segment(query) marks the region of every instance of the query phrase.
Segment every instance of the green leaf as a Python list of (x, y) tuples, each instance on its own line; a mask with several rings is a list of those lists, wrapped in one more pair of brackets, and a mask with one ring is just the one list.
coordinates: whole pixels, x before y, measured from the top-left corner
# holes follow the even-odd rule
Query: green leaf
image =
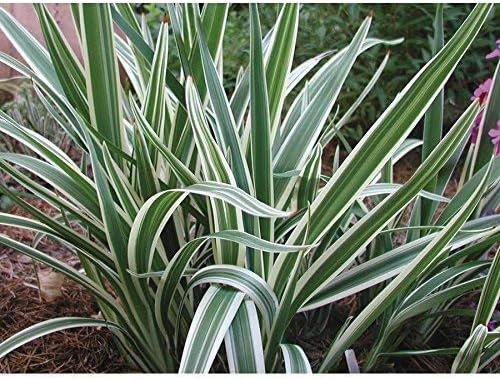
[(251, 186), (251, 180), (248, 167), (245, 160), (237, 131), (236, 123), (217, 71), (216, 67), (212, 58), (199, 21), (196, 25), (198, 37), (198, 42), (204, 74), (204, 81), (208, 90), (209, 99), (212, 106), (216, 123), (214, 125), (218, 144), (221, 149), (229, 149), (231, 157), (231, 163), (236, 183), (242, 190), (252, 193)]
[(78, 59), (66, 40), (60, 29), (45, 5), (39, 4), (33, 4), (36, 11), (48, 50), (60, 83), (63, 88), (65, 93), (69, 100), (85, 119), (89, 121), (88, 106), (86, 95), (86, 84), (83, 69)]
[[(438, 233), (434, 233), (403, 245), (354, 267), (345, 271), (336, 277), (315, 296), (310, 299), (299, 311), (307, 311), (337, 301), (394, 277), (399, 274), (436, 235)], [(498, 232), (492, 231), (476, 234), (466, 234), (460, 231), (445, 249), (453, 250), (467, 245), (474, 241), (481, 241), (480, 239), (490, 239), (495, 242)], [(500, 217), (488, 217), (471, 221), (465, 224), (463, 228), (466, 229), (480, 227), (494, 226), (500, 221)]]
[(279, 344), (283, 355), (285, 366), (285, 370), (287, 374), (298, 374), (296, 373), (312, 374), (312, 370), (306, 355), (301, 347), (297, 345), (293, 344)]
[(204, 295), (197, 308), (186, 339), (179, 368), (179, 373), (208, 373), (223, 340), (244, 298), (244, 293), (233, 290), (229, 288), (215, 286), (211, 286)]
[[(313, 98), (290, 129), (286, 127), (287, 123), (292, 123), (288, 115), (283, 122), (284, 127), (284, 138), (273, 158), (274, 171), (280, 173), (295, 169), (302, 169), (308, 157), (307, 153), (311, 151), (321, 133), (328, 116), (340, 92), (342, 86), (364, 42), (370, 26), (371, 18), (367, 17), (352, 40), (347, 51), (339, 61), (338, 68), (325, 82), (319, 90), (313, 93)], [(288, 179), (275, 182), (275, 203), (280, 207), (284, 204), (293, 185)], [(311, 226), (315, 230), (316, 223)]]
[(225, 336), (225, 346), (229, 369), (229, 373), (265, 373), (265, 369), (264, 356), (258, 315), (254, 302), (247, 300), (242, 303)]
[[(483, 167), (463, 186), (447, 205), (435, 223), (437, 225), (443, 225), (450, 220), (453, 215), (460, 210), (464, 202), (477, 187), (487, 169)], [(493, 161), (492, 168), (488, 180), (487, 186), (490, 187), (497, 183), (500, 176), (500, 157), (496, 157)]]
[[(168, 141), (170, 130), (170, 120), (166, 104), (166, 93), (165, 88), (167, 68), (168, 46), (168, 25), (162, 22), (156, 44), (156, 47), (151, 67), (151, 72), (145, 96), (143, 102), (142, 112), (145, 118), (158, 136), (164, 141)], [(151, 156), (152, 162), (156, 164), (156, 151), (152, 151)]]
[(477, 326), (461, 348), (454, 361), (451, 370), (452, 373), (475, 373), (478, 368), (484, 344), (487, 336), (488, 330), (486, 326), (480, 324)]
[(474, 173), (478, 172), (483, 167), (486, 165), (493, 152), (493, 144), (491, 144), (491, 139), (487, 132), (496, 128), (497, 123), (500, 118), (500, 62), (498, 62), (495, 71), (492, 81), (493, 82), (490, 90), (488, 94), (487, 101), (478, 133), (478, 142), (475, 146), (471, 165)]
[[(272, 136), (276, 132), (280, 119), (284, 101), (286, 95), (287, 79), (289, 77), (294, 54), (299, 21), (299, 4), (288, 4), (284, 3), (275, 25), (269, 53), (269, 58), (266, 63), (266, 79), (269, 110), (270, 130)], [(250, 64), (251, 69), (253, 64)], [(265, 83), (260, 83), (261, 86)]]
[[(340, 358), (343, 352), (350, 347), (355, 340), (372, 324), (377, 317), (393, 303), (395, 299), (403, 293), (418, 277), (423, 270), (436, 261), (443, 249), (456, 234), (474, 210), (484, 193), (487, 175), (489, 174), (489, 170), (488, 171), (472, 195), (463, 206), (461, 210), (457, 213), (447, 225), (415, 259), (392, 281), (382, 290), (354, 320), (337, 340), (333, 342), (320, 368), (321, 373), (327, 371), (333, 367)], [(491, 161), (489, 167), (491, 170)]]
[(473, 331), (479, 324), (487, 325), (491, 318), (497, 306), (500, 295), (500, 249), (497, 249), (481, 294), (472, 328)]
[(297, 207), (300, 209), (308, 207), (313, 201), (317, 195), (319, 180), (321, 173), (321, 161), (322, 149), (320, 145), (318, 144), (310, 158), (304, 167), (302, 172), (297, 191)]
[[(331, 140), (340, 129), (348, 123), (351, 117), (375, 85), (380, 77), (388, 61), (389, 57), (389, 53), (387, 53), (384, 59), (365, 87), (361, 93), (348, 109), (343, 115), (341, 119), (337, 122), (332, 124), (332, 128), (326, 128), (321, 139), (321, 145), (324, 146)], [(335, 121), (335, 118), (331, 119)]]
[[(478, 105), (475, 101), (464, 113), (428, 159), (417, 169), (413, 175), (401, 188), (381, 202), (352, 227), (313, 263), (298, 282), (296, 301), (299, 308), (306, 301), (308, 296), (314, 295), (326, 282), (330, 281), (351, 263), (353, 259), (361, 253), (367, 245), (385, 225), (407, 205), (417, 194), (427, 182), (444, 164), (467, 132), (472, 121), (478, 110)], [(281, 268), (285, 272), (285, 267)], [(321, 197), (322, 193), (316, 199)]]
[(60, 318), (56, 318), (41, 322), (31, 326), (11, 336), (0, 343), (0, 359), (17, 348), (38, 338), (60, 331), (74, 328), (87, 327), (103, 327), (120, 330), (120, 332), (127, 332), (115, 323), (97, 319), (77, 317), (64, 317)]
[[(262, 45), (262, 39), (259, 14), (256, 4), (250, 4), (250, 34), (251, 38), (250, 61), (250, 100), (251, 146), (252, 167), (256, 198), (271, 206), (273, 205), (273, 189), (271, 158), (270, 133), (271, 129), (266, 81), (266, 77), (264, 67)], [(266, 239), (270, 237), (271, 225), (266, 225), (261, 222), (261, 232)]]
[(105, 302), (109, 306), (111, 306), (114, 310), (119, 311), (114, 298), (103, 289), (96, 283), (80, 273), (76, 270), (67, 264), (54, 258), (47, 254), (22, 243), (16, 241), (4, 235), (0, 234), (0, 243), (17, 251), (63, 274), (70, 279), (73, 280), (88, 290), (99, 299)]
[(54, 90), (58, 92), (63, 92), (52, 62), (48, 53), (44, 47), (16, 20), (4, 9), (0, 8), (0, 28), (21, 56), (28, 64), (40, 77), (45, 82)]
[[(311, 206), (311, 219), (315, 222), (311, 224), (310, 239), (314, 241), (321, 237), (343, 214), (352, 203), (357, 194), (369, 183), (408, 135), (430, 105), (434, 98), (443, 87), (486, 19), (491, 9), (492, 5), (482, 4), (475, 7), (465, 22), (439, 53), (428, 63), (420, 71), (400, 93), (389, 107), (358, 144), (350, 156), (344, 162), (316, 199)], [(305, 232), (305, 221), (294, 232), (290, 239), (295, 240)], [(325, 205), (329, 206), (325, 213)]]
[(247, 269), (236, 266), (228, 265), (210, 265), (198, 271), (191, 279), (188, 285), (188, 289), (204, 283), (216, 283), (233, 287), (234, 288), (250, 297), (262, 314), (266, 330), (269, 330), (274, 319), (278, 304), (278, 300), (270, 287), (263, 279), (253, 272)]
[[(117, 147), (122, 147), (124, 138), (122, 124), (120, 84), (118, 66), (115, 50), (110, 4), (80, 4), (80, 21), (82, 37), (82, 51), (85, 63), (85, 72), (88, 101), (92, 126)], [(120, 160), (115, 154), (114, 159)]]
[[(422, 156), (423, 161), (430, 155), (432, 151), (438, 144), (441, 139), (443, 120), (444, 90), (441, 90), (429, 108), (425, 115), (424, 124)], [(432, 54), (435, 56), (444, 44), (443, 17), (443, 4), (437, 4), (434, 22), (434, 39), (432, 43)], [(421, 223), (425, 225), (429, 223), (435, 210), (435, 205), (430, 200), (424, 199), (421, 202)], [(425, 190), (431, 192), (436, 191), (436, 186), (437, 176), (426, 185)]]

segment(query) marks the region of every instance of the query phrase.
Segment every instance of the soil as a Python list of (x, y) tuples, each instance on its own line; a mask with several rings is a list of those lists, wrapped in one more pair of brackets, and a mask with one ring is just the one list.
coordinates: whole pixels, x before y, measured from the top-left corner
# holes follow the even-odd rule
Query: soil
[[(139, 372), (121, 358), (110, 333), (107, 329), (77, 328), (62, 332), (54, 333), (38, 339), (15, 350), (0, 361), (0, 373), (112, 373)], [(55, 317), (68, 316), (80, 316), (91, 317), (97, 315), (98, 309), (94, 299), (84, 289), (68, 280), (64, 280), (60, 295), (50, 302), (42, 298), (38, 289), (35, 267), (32, 261), (8, 248), (0, 246), (0, 341), (35, 323)], [(349, 297), (334, 305), (324, 321), (325, 329), (316, 331), (309, 326), (316, 326), (321, 322), (312, 315), (298, 314), (291, 326), (290, 340), (299, 343), (304, 349), (314, 369), (318, 367), (320, 362), (332, 339), (347, 317), (358, 313), (358, 297)], [(376, 370), (381, 372), (418, 373), (449, 373), (453, 357), (431, 357), (389, 360)], [(449, 318), (444, 320), (433, 347), (441, 347), (443, 342), (461, 344), (469, 333), (470, 321), (459, 318)], [(419, 153), (413, 152), (395, 165), (395, 182), (402, 183), (408, 179), (419, 161)], [(79, 261), (75, 256), (55, 243), (43, 238), (38, 247), (78, 269)], [(34, 237), (33, 233), (10, 227), (0, 226), (0, 232), (18, 241), (31, 243)], [(358, 341), (353, 350), (362, 362), (365, 347), (370, 347), (376, 332), (376, 326)], [(55, 214), (55, 210), (38, 200), (32, 198), (29, 202), (49, 215)], [(496, 373), (500, 371), (500, 361), (496, 360), (485, 371)], [(479, 294), (475, 293), (462, 302), (477, 302)], [(334, 150), (325, 150), (326, 162), (331, 162)], [(15, 214), (28, 216), (15, 206), (9, 212)], [(446, 191), (449, 196), (454, 193), (456, 181), (452, 180), (452, 186)], [(37, 270), (44, 270), (38, 266)]]
[[(42, 298), (38, 289), (36, 273), (45, 269), (41, 266), (33, 264), (32, 260), (6, 247), (0, 247), (0, 341), (34, 324), (54, 317), (69, 316), (91, 317), (98, 314), (98, 308), (92, 296), (80, 286), (64, 278), (61, 293), (54, 301), (47, 301)], [(111, 333), (107, 329), (77, 328), (51, 334), (37, 339), (15, 350), (0, 361), (0, 373), (58, 373), (62, 372), (83, 373), (129, 372), (135, 371), (122, 360), (113, 342)], [(39, 248), (44, 251), (74, 267), (79, 268), (79, 261), (72, 253), (46, 238), (40, 242)], [(31, 243), (34, 237), (33, 232), (10, 227), (0, 226), (0, 232), (20, 242)], [(33, 199), (30, 203), (49, 215), (55, 214), (55, 210), (41, 201)], [(13, 214), (28, 216), (21, 210), (15, 206), (9, 212)]]

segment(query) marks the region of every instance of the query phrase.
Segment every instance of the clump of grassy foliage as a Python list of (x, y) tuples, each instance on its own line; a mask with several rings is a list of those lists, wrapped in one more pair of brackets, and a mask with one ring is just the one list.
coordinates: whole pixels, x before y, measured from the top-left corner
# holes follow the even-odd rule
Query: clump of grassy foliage
[[(500, 163), (486, 134), (498, 117), (499, 66), (489, 96), (473, 100), (442, 138), (443, 88), (490, 14), (492, 5), (478, 4), (444, 45), (441, 6), (437, 9), (432, 58), (405, 85), (345, 160), (335, 160), (332, 173), (321, 175), (322, 149), (341, 129), (375, 83), (389, 58), (385, 56), (366, 88), (339, 119), (330, 117), (357, 57), (378, 45), (392, 45), (401, 41), (367, 37), (373, 18), (368, 15), (342, 49), (314, 57), (297, 66), (292, 63), (300, 22), (298, 4), (282, 5), (274, 26), (264, 34), (257, 5), (249, 5), (249, 63), (239, 74), (232, 93), (225, 92), (222, 78), (224, 51), (222, 47), (228, 15), (227, 4), (168, 4), (169, 23), (162, 22), (155, 42), (148, 27), (136, 19), (130, 4), (72, 4), (72, 11), (84, 61), (81, 65), (44, 5), (34, 5), (47, 47), (41, 45), (7, 13), (0, 9), (0, 27), (25, 60), (26, 64), (0, 52), (0, 60), (33, 81), (38, 98), (83, 154), (79, 164), (44, 136), (23, 125), (5, 113), (0, 113), (0, 131), (30, 148), (37, 156), (0, 152), (0, 169), (60, 212), (59, 218), (48, 217), (9, 189), (1, 187), (31, 218), (0, 213), (0, 222), (46, 235), (71, 249), (83, 264), (80, 272), (34, 247), (0, 235), (0, 242), (62, 273), (92, 292), (98, 302), (103, 319), (63, 317), (37, 324), (0, 343), (0, 357), (36, 337), (63, 329), (82, 326), (105, 326), (113, 331), (124, 355), (145, 372), (209, 372), (223, 343), (230, 372), (308, 372), (312, 370), (302, 347), (287, 340), (288, 326), (297, 313), (314, 310), (365, 290), (372, 292), (361, 312), (349, 319), (333, 339), (317, 371), (335, 371), (345, 352), (376, 322), (380, 331), (363, 364), (367, 372), (389, 356), (401, 355), (398, 346), (406, 338), (404, 322), (422, 315), (430, 323), (421, 326), (425, 338), (432, 335), (456, 298), (471, 291), (483, 288), (477, 312), (473, 316), (471, 337), (462, 348), (437, 347), (457, 356), (453, 371), (476, 371), (498, 354), (498, 332), (486, 330), (498, 299), (499, 255), (491, 261), (483, 255), (500, 237), (499, 215), (488, 215), (498, 204)], [(475, 118), (483, 110), (484, 115), (459, 192), (450, 200), (442, 195), (466, 143)], [(410, 150), (423, 144), (424, 160), (406, 184), (392, 182), (392, 165)], [(422, 117), (429, 126), (422, 142), (407, 138)], [(404, 210), (414, 199), (418, 203), (408, 225), (400, 223)], [(408, 232), (402, 246), (393, 247), (392, 234), (402, 229)], [(127, 88), (120, 83), (118, 61), (130, 79)], [(171, 58), (179, 60), (179, 74), (170, 71)], [(408, 354), (413, 355), (433, 354), (431, 349)], [(370, 197), (374, 206), (368, 209), (363, 200)], [(114, 32), (113, 23), (123, 31), (121, 36)], [(444, 203), (443, 212), (436, 213), (438, 203)], [(175, 56), (168, 35), (173, 34)], [(40, 177), (50, 188), (31, 178)]]

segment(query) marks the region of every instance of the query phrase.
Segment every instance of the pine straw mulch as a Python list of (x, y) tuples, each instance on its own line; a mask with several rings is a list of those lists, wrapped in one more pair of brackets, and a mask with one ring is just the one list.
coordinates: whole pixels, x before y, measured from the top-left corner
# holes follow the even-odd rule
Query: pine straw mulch
[[(138, 372), (121, 358), (109, 331), (105, 329), (85, 328), (78, 328), (56, 333), (38, 339), (17, 349), (0, 361), (0, 373), (111, 373)], [(61, 296), (50, 303), (42, 299), (38, 292), (34, 266), (32, 261), (8, 248), (0, 246), (0, 341), (35, 323), (59, 316), (77, 316), (92, 317), (98, 313), (98, 308), (93, 298), (78, 285), (65, 279), (63, 283)], [(326, 328), (316, 335), (307, 330), (311, 326), (306, 324), (304, 315), (298, 315), (292, 323), (289, 341), (299, 343), (304, 349), (314, 369), (318, 368), (322, 357), (329, 347), (331, 341), (348, 316), (355, 315), (359, 310), (358, 297), (349, 297), (333, 305), (329, 318), (326, 322)], [(404, 359), (391, 359), (377, 370), (382, 372), (417, 373), (444, 373), (449, 372), (453, 358), (432, 356)], [(433, 342), (432, 347), (460, 345), (469, 334), (470, 321), (459, 318), (446, 318), (443, 323)], [(71, 253), (50, 240), (43, 239), (38, 247), (78, 269), (80, 263)], [(396, 183), (403, 183), (411, 176), (418, 161), (418, 154), (414, 153), (395, 165)], [(359, 340), (354, 348), (358, 359), (362, 362), (366, 350), (371, 346), (377, 331), (375, 326)], [(9, 227), (0, 226), (0, 233), (6, 234), (17, 241), (31, 243), (34, 237), (33, 233)], [(39, 209), (50, 215), (56, 214), (54, 210), (41, 201), (33, 199), (29, 202)], [(500, 372), (500, 361), (497, 360), (488, 367), (486, 372)], [(479, 299), (476, 292), (462, 302), (470, 303)], [(445, 192), (449, 197), (454, 193), (456, 181), (454, 179), (450, 188)], [(14, 206), (10, 213), (26, 216), (23, 211)], [(332, 155), (332, 151), (326, 151), (325, 156)], [(346, 367), (339, 370), (346, 371)]]
[[(36, 323), (55, 317), (70, 316), (91, 317), (97, 315), (99, 309), (92, 296), (80, 286), (71, 281), (64, 279), (59, 297), (51, 302), (45, 301), (38, 290), (34, 264), (30, 259), (8, 248), (0, 246), (0, 342), (13, 334)], [(99, 373), (138, 372), (126, 364), (120, 356), (112, 339), (112, 335), (107, 329), (85, 328), (76, 328), (51, 334), (24, 345), (0, 360), (0, 373)], [(68, 251), (48, 239), (43, 239), (39, 245), (40, 249), (76, 268), (79, 269), (79, 261)], [(32, 232), (10, 227), (0, 226), (0, 233), (6, 234), (14, 240), (29, 244), (35, 236)], [(50, 215), (56, 213), (46, 203), (32, 199), (31, 204)], [(28, 216), (15, 205), (10, 212), (17, 215)], [(37, 266), (38, 272), (45, 269), (41, 266)]]

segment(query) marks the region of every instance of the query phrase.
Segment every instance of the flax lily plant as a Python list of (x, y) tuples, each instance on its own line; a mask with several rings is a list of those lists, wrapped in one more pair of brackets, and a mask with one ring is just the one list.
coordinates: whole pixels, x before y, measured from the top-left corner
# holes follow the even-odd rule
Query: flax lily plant
[[(71, 4), (83, 62), (78, 59), (44, 5), (34, 5), (45, 42), (43, 46), (4, 10), (0, 10), (0, 28), (26, 62), (0, 52), (0, 61), (31, 80), (39, 97), (82, 154), (81, 162), (74, 162), (57, 145), (0, 113), (0, 131), (30, 148), (37, 156), (0, 152), (0, 169), (33, 194), (60, 211), (57, 217), (47, 216), (2, 185), (2, 190), (33, 218), (0, 213), (0, 223), (37, 232), (35, 242), (30, 246), (0, 234), (0, 243), (66, 275), (96, 296), (103, 319), (61, 317), (37, 324), (0, 343), (0, 357), (34, 338), (64, 329), (86, 326), (102, 326), (111, 329), (124, 356), (144, 372), (206, 373), (223, 360), (230, 372), (312, 372), (306, 353), (288, 337), (290, 323), (297, 313), (318, 311), (346, 297), (363, 294), (363, 308), (338, 331), (317, 370), (321, 372), (336, 371), (345, 354), (374, 323), (381, 331), (363, 364), (366, 371), (389, 356), (405, 354), (397, 348), (406, 336), (397, 329), (406, 321), (431, 310), (436, 318), (423, 327), (432, 333), (451, 302), (462, 294), (484, 287), (471, 338), (462, 347), (450, 350), (457, 357), (453, 369), (477, 369), (496, 355), (490, 347), (498, 347), (498, 333), (485, 331), (498, 297), (498, 254), (494, 264), (484, 254), (500, 237), (499, 216), (485, 212), (497, 206), (500, 161), (492, 157), (492, 146), (481, 144), (475, 168), (452, 200), (442, 195), (465, 145), (474, 119), (484, 106), (474, 100), (446, 135), (441, 138), (443, 88), (489, 15), (493, 5), (478, 4), (453, 36), (444, 44), (437, 33), (434, 55), (397, 96), (345, 160), (334, 159), (332, 173), (321, 174), (322, 149), (335, 138), (377, 80), (389, 57), (383, 60), (357, 101), (338, 118), (332, 113), (344, 83), (359, 55), (375, 46), (402, 42), (368, 37), (372, 16), (366, 17), (348, 45), (339, 51), (323, 53), (294, 67), (293, 58), (299, 21), (299, 4), (282, 4), (274, 27), (263, 36), (257, 5), (250, 4), (250, 60), (241, 70), (233, 94), (227, 94), (222, 86), (223, 40), (228, 4), (168, 5), (168, 22), (162, 23), (156, 42), (128, 4)], [(424, 153), (422, 164), (404, 185), (392, 182), (392, 164), (422, 143)], [(81, 272), (41, 251), (36, 243), (47, 236), (68, 248), (82, 261)], [(424, 141), (407, 138), (425, 114), (426, 130)], [(404, 209), (415, 199), (414, 215), (408, 225), (401, 222)], [(407, 232), (404, 244), (393, 247), (392, 236), (398, 229)], [(180, 74), (173, 73), (168, 66), (172, 59), (180, 60)], [(126, 87), (120, 82), (119, 64), (128, 79)], [(175, 53), (169, 52), (169, 33), (175, 41)], [(486, 106), (486, 112), (498, 112), (498, 108)], [(498, 74), (493, 86), (500, 87)], [(364, 205), (368, 197), (374, 207)]]

